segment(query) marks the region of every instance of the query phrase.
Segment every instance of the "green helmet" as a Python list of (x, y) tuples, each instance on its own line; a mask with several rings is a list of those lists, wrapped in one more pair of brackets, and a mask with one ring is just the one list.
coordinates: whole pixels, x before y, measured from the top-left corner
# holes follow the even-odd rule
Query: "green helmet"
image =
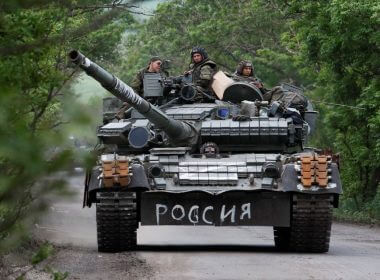
[(201, 54), (202, 57), (202, 61), (206, 60), (207, 58), (208, 60), (208, 55), (206, 51), (203, 47), (195, 46), (197, 47), (193, 47), (190, 54), (191, 54), (191, 62), (193, 57), (193, 56), (196, 52), (197, 53)]
[(243, 69), (243, 68), (247, 67), (251, 67), (252, 70), (250, 76), (253, 76), (254, 69), (253, 64), (249, 61), (240, 61), (236, 69), (236, 73), (239, 75), (242, 75)]

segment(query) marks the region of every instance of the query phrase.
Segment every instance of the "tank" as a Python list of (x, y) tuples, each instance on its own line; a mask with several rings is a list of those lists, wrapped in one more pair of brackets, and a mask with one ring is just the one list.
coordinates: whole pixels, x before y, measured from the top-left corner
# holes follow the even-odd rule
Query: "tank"
[[(208, 103), (193, 103), (196, 87), (188, 83), (188, 77), (179, 77), (162, 81), (151, 76), (148, 82), (158, 99), (149, 102), (138, 95), (130, 87), (77, 51), (72, 51), (69, 55), (70, 59), (98, 82), (120, 101), (128, 103), (130, 107), (122, 118), (110, 118), (110, 105), (104, 110), (108, 121), (97, 127), (97, 136), (102, 144), (96, 166), (88, 170), (85, 182), (83, 207), (90, 207), (96, 203), (98, 250), (102, 252), (118, 252), (136, 249), (137, 231), (139, 225), (172, 226), (185, 225), (200, 226), (271, 226), (274, 231), (274, 244), (278, 250), (326, 253), (329, 249), (333, 207), (337, 207), (342, 189), (336, 157), (322, 154), (317, 148), (306, 148), (308, 135), (313, 131), (316, 113), (300, 89), (290, 85), (283, 85), (268, 93), (264, 94), (252, 85), (228, 81), (221, 72), (214, 81), (213, 88), (217, 88), (218, 98), (213, 99), (207, 96)], [(156, 90), (161, 86), (165, 90)]]

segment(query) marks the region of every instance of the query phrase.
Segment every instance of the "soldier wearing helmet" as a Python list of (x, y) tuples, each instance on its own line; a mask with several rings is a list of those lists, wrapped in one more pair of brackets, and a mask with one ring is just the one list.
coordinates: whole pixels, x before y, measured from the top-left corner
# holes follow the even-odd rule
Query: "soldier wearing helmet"
[(168, 76), (168, 74), (161, 69), (162, 64), (162, 60), (159, 57), (155, 56), (150, 59), (150, 60), (148, 65), (144, 68), (139, 71), (134, 79), (131, 83), (131, 86), (134, 90), (137, 93), (141, 96), (143, 96), (143, 85), (144, 75), (147, 73), (160, 73), (163, 78)]
[(254, 74), (254, 68), (251, 62), (247, 61), (241, 61), (238, 65), (235, 72), (232, 77), (235, 81), (244, 82), (246, 82), (252, 84), (258, 88), (263, 93), (267, 92), (264, 88), (263, 84), (260, 79), (256, 78)]
[(201, 47), (194, 47), (191, 51), (191, 63), (189, 67), (189, 71), (184, 74), (187, 75), (192, 74), (192, 80), (193, 84), (197, 87), (198, 93), (196, 97), (196, 101), (203, 102), (204, 96), (198, 91), (202, 91), (209, 95), (213, 95), (211, 87), (212, 79), (217, 70), (217, 65), (212, 61), (208, 58), (208, 55), (205, 49)]
[[(160, 73), (163, 79), (164, 78), (168, 76), (168, 73), (162, 70), (161, 65), (162, 67), (162, 59), (156, 56), (153, 56), (149, 61), (148, 65), (142, 69), (138, 71), (138, 72), (135, 77), (131, 82), (131, 86), (136, 93), (141, 96), (144, 97), (144, 75), (148, 73)], [(125, 113), (131, 106), (127, 103), (123, 103), (122, 107), (119, 110), (116, 114), (116, 118), (121, 119), (125, 117)]]

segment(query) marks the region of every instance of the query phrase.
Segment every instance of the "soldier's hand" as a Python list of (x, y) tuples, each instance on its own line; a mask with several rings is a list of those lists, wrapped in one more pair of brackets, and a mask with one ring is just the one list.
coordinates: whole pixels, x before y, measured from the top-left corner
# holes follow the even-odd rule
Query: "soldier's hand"
[(253, 83), (256, 87), (260, 89), (263, 88), (263, 84), (261, 82), (257, 81), (253, 82)]
[(233, 116), (232, 120), (235, 121), (249, 121), (252, 119), (248, 116), (244, 115), (237, 115)]

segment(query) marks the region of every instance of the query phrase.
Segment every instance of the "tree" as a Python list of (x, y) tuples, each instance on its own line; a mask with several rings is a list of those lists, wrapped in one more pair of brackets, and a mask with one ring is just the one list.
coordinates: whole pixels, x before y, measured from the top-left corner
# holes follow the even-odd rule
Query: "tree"
[(291, 54), (281, 46), (281, 35), (285, 30), (285, 18), (275, 9), (264, 1), (256, 0), (247, 1), (243, 0), (233, 1), (218, 0), (208, 1), (199, 1), (189, 0), (185, 1), (175, 0), (159, 5), (155, 15), (146, 22), (138, 27), (136, 33), (128, 36), (124, 53), (121, 71), (125, 80), (130, 81), (138, 69), (145, 66), (151, 56), (156, 55), (171, 59), (173, 73), (182, 73), (187, 67), (190, 62), (190, 51), (193, 46), (201, 45), (205, 47), (210, 56), (221, 68), (230, 72), (234, 71), (239, 61), (246, 59), (253, 61), (257, 73), (269, 86), (277, 84), (279, 80), (287, 81), (292, 80), (301, 85), (300, 74), (291, 62), (292, 58)]
[[(336, 106), (332, 107), (323, 106), (323, 122), (325, 135), (334, 148), (341, 153), (342, 158), (341, 173), (347, 197), (354, 198), (359, 208), (372, 201), (379, 190), (380, 176), (380, 155), (379, 151), (380, 141), (380, 78), (379, 41), (380, 35), (380, 22), (379, 17), (380, 5), (370, 0), (336, 0), (332, 1), (274, 1), (278, 6), (290, 19), (288, 24), (294, 29), (294, 33), (287, 32), (288, 44), (299, 47), (295, 51), (306, 68), (315, 73), (317, 78), (316, 86), (314, 92), (317, 98), (326, 102), (348, 105), (353, 107)], [(299, 46), (294, 42), (303, 42)]]
[[(62, 181), (47, 176), (61, 168), (64, 163), (70, 162), (70, 152), (55, 152), (64, 139), (60, 133), (60, 124), (67, 121), (62, 118), (62, 101), (69, 92), (66, 86), (77, 76), (77, 69), (67, 63), (67, 52), (73, 48), (78, 48), (101, 63), (111, 63), (117, 56), (117, 46), (127, 26), (133, 21), (128, 9), (130, 5), (115, 1), (100, 0), (96, 1), (81, 0), (77, 1), (66, 0), (62, 1), (24, 1), (18, 0), (0, 4), (0, 108), (2, 113), (0, 119), (0, 249), (6, 245), (5, 240), (18, 240), (20, 229), (32, 216), (46, 205), (44, 196), (54, 190), (62, 190)], [(80, 116), (80, 109), (75, 113)]]

